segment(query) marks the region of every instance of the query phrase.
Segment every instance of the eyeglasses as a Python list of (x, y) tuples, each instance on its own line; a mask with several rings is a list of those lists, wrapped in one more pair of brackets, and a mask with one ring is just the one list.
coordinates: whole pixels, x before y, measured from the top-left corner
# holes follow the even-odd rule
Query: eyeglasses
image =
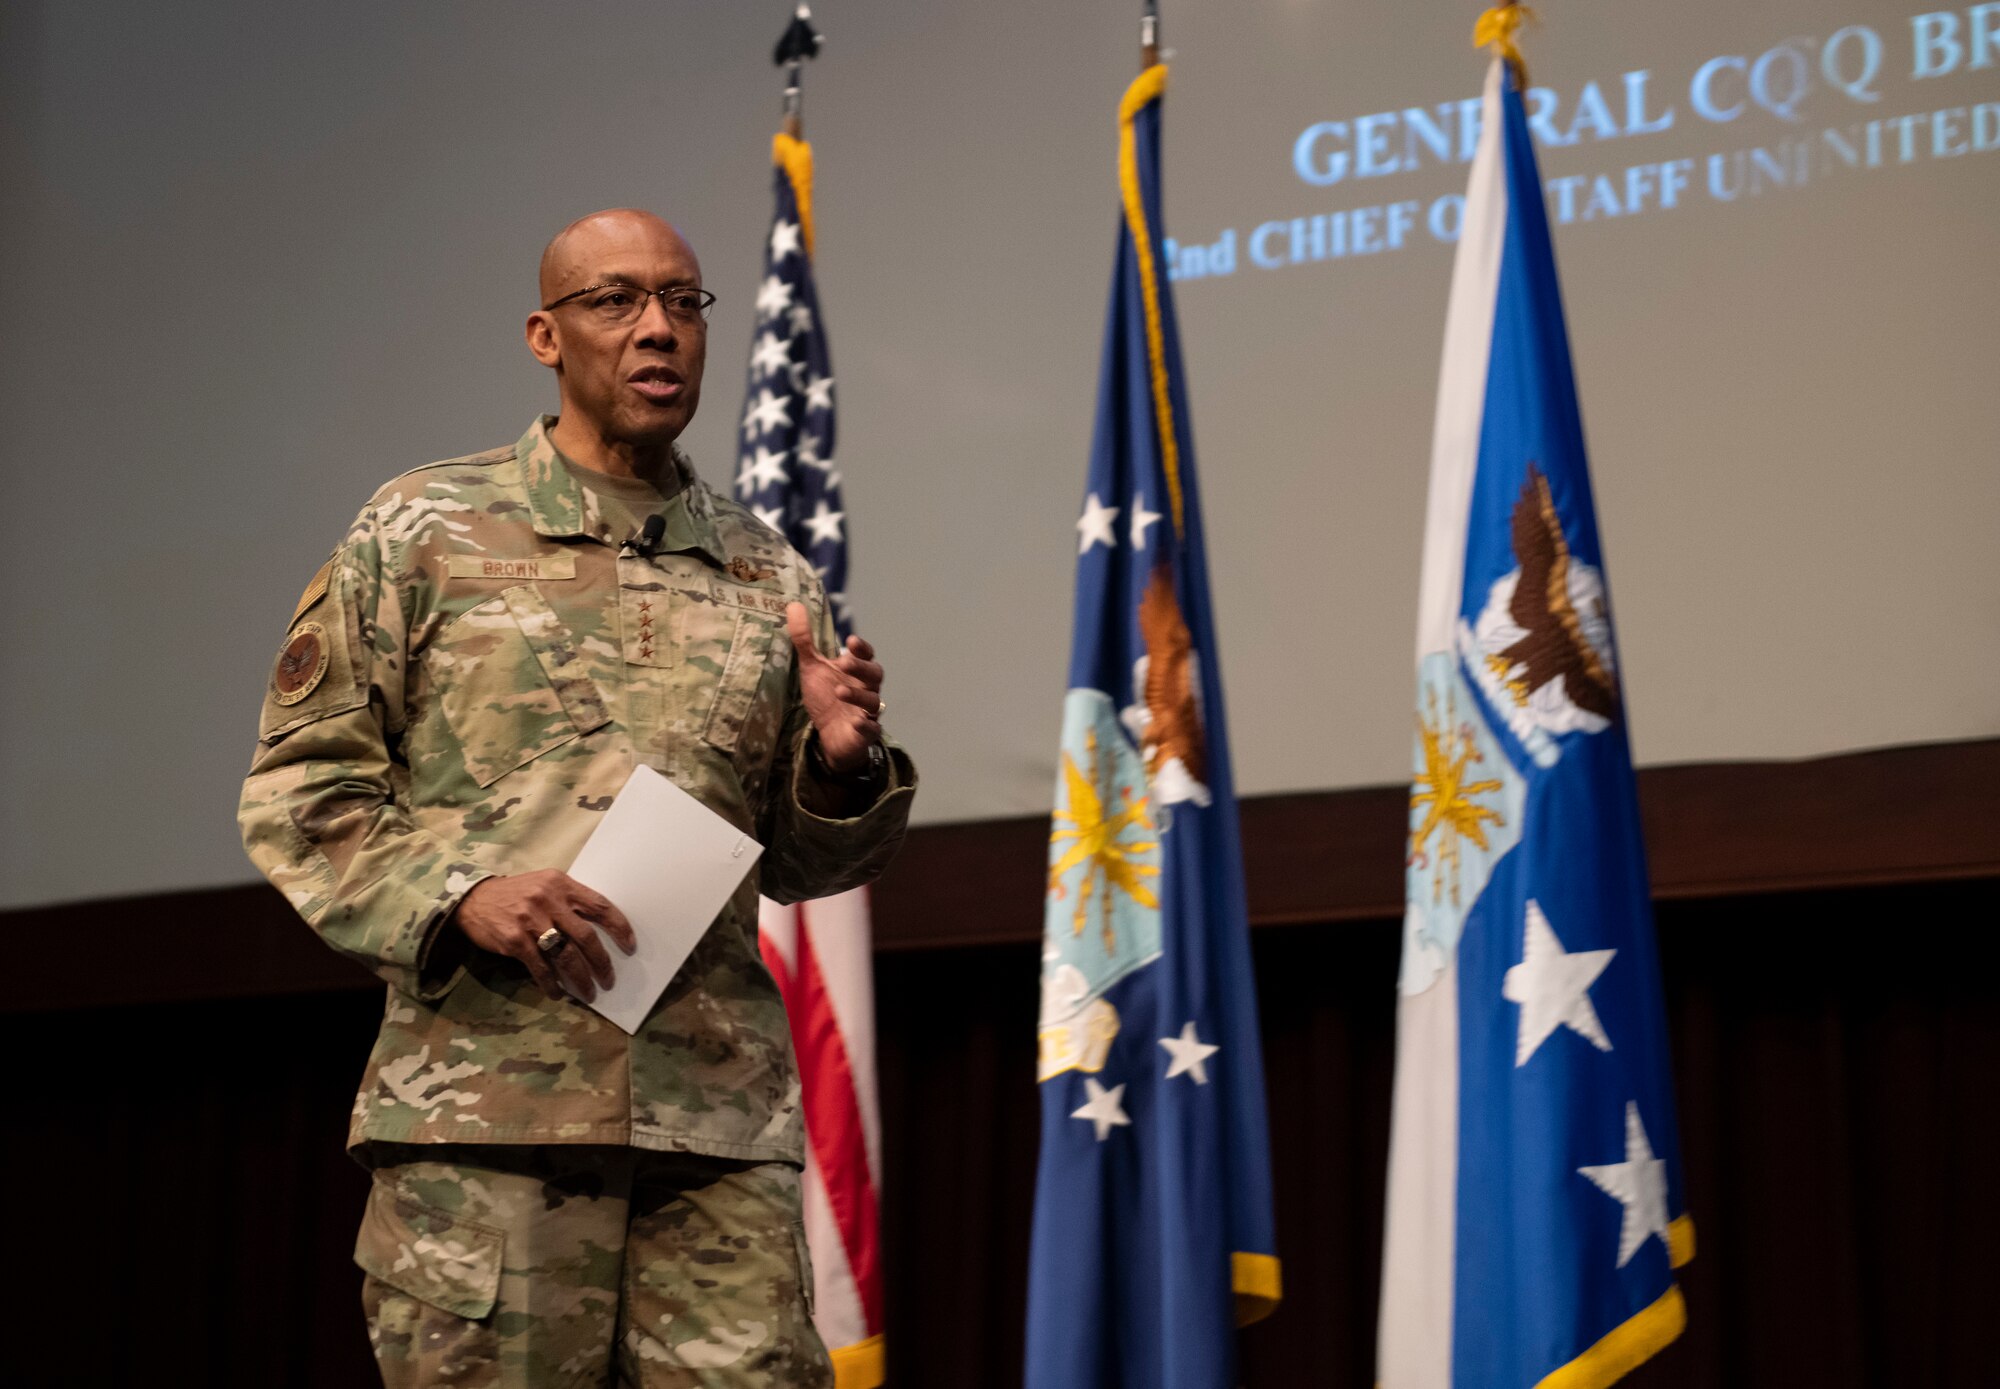
[(657, 297), (669, 319), (686, 326), (704, 323), (717, 297), (706, 290), (685, 286), (672, 286), (650, 291), (631, 284), (613, 282), (580, 289), (542, 306), (545, 311), (576, 301), (598, 321), (608, 326), (629, 324), (641, 317), (649, 300)]

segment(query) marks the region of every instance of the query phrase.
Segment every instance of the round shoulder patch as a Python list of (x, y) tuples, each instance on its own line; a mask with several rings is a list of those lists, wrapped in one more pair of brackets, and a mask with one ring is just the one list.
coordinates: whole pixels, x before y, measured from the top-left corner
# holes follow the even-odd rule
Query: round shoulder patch
[(318, 686), (327, 671), (329, 656), (324, 628), (318, 622), (303, 622), (293, 629), (279, 655), (272, 679), (273, 698), (281, 705), (290, 705), (301, 701)]

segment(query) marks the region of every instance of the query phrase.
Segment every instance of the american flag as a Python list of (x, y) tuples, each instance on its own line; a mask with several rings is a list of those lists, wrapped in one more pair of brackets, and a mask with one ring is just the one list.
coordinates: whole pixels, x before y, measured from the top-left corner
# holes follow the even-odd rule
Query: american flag
[(837, 631), (843, 640), (852, 632), (845, 591), (848, 560), (839, 474), (834, 465), (835, 426), (834, 385), (812, 272), (808, 152), (806, 193), (802, 199), (782, 154), (775, 172), (776, 210), (766, 248), (764, 276), (758, 288), (735, 490), (736, 496), (810, 561), (827, 589)]
[[(808, 1147), (803, 1203), (816, 1289), (815, 1323), (833, 1358), (837, 1389), (875, 1389), (885, 1378), (879, 1220), (880, 1139), (875, 1077), (869, 898), (865, 889), (794, 906), (761, 902), (761, 951), (784, 995), (800, 1069)], [(836, 630), (843, 641), (850, 634), (845, 517), (835, 456), (834, 386), (812, 270), (811, 150), (804, 142), (781, 132), (774, 141), (775, 211), (758, 288), (735, 495), (806, 557), (825, 585)]]

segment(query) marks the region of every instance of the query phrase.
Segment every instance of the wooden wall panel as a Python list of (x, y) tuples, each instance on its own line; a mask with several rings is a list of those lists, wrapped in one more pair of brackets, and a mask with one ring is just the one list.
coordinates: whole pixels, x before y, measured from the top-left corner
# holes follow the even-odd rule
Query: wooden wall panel
[[(1674, 899), (2000, 876), (2000, 739), (1884, 749), (1807, 761), (1698, 764), (1643, 769), (1639, 782), (1656, 897)], [(2, 1012), (366, 988), (372, 976), (322, 947), (273, 889), (249, 885), (0, 912), (0, 935), (39, 946), (0, 1001)], [(1407, 789), (1390, 786), (1247, 798), (1241, 808), (1251, 919), (1258, 926), (1388, 919), (1401, 916)], [(1037, 816), (917, 828), (876, 891), (877, 950), (908, 951), (1029, 941), (1040, 935), (1047, 817)]]
[[(1642, 769), (1639, 786), (1656, 898), (1679, 899), (1798, 889), (2000, 876), (2000, 739), (1885, 749), (1806, 761), (1697, 764)], [(1254, 925), (1385, 919), (1402, 915), (1407, 788), (1390, 786), (1248, 798), (1240, 804), (1250, 913)], [(1030, 939), (1040, 936), (1046, 815), (917, 830), (878, 890), (877, 949), (892, 950)]]

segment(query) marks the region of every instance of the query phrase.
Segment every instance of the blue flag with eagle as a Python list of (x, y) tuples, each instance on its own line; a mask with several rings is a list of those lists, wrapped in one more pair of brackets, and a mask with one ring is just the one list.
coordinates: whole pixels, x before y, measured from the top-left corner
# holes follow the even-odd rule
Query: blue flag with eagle
[(1509, 56), (1490, 67), (1447, 313), (1419, 604), (1416, 733), (1378, 1369), (1381, 1389), (1600, 1389), (1674, 1339), (1686, 1317), (1674, 1270), (1693, 1255), (1693, 1234), (1681, 1181), (1666, 1032), (1623, 690), (1550, 233), (1511, 41), (1520, 10), (1490, 11), (1479, 32)]
[(1262, 1072), (1234, 796), (1175, 316), (1163, 269), (1159, 187), (1160, 103), (1167, 69), (1155, 64), (1136, 80), (1121, 103), (1119, 163), (1123, 208), (1102, 358), (1097, 418), (1079, 540), (1074, 624), (1048, 871), (1038, 1057), (1042, 1126), (1031, 1252), (1026, 1384), (1029, 1389), (1227, 1389), (1235, 1385), (1235, 1326), (1269, 1313), (1278, 1300)]

